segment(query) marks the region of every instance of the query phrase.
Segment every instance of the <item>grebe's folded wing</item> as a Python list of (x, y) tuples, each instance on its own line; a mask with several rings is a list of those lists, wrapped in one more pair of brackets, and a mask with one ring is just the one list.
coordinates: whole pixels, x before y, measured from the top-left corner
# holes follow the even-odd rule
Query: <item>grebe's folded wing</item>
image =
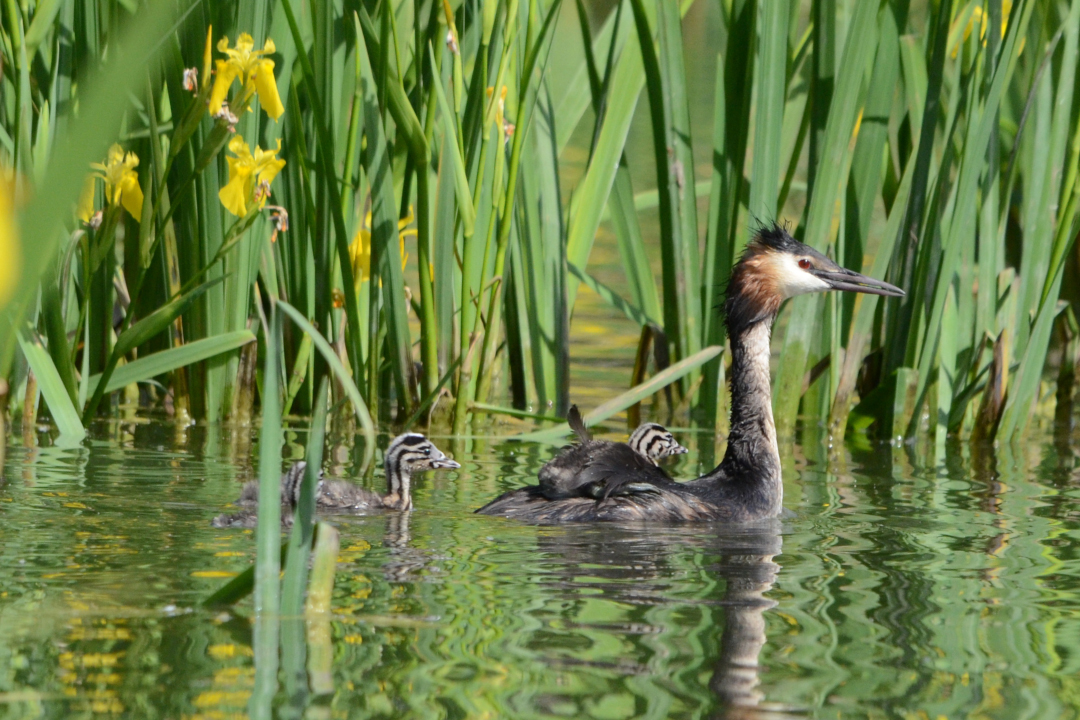
[(578, 495), (602, 500), (615, 495), (627, 495), (655, 493), (678, 485), (660, 468), (654, 465), (627, 445), (622, 443), (612, 443), (593, 455), (586, 466), (577, 474)]
[(596, 443), (583, 444), (566, 446), (557, 456), (540, 468), (537, 476), (541, 493), (550, 500), (577, 496), (581, 480), (579, 476), (582, 470), (588, 465), (591, 455), (596, 449)]

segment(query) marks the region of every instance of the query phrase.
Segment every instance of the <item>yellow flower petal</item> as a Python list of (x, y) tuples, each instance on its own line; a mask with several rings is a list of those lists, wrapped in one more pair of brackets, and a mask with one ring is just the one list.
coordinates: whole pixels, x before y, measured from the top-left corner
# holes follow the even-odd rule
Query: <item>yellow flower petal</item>
[(135, 173), (131, 173), (122, 180), (120, 185), (121, 191), (121, 201), (123, 205), (137, 222), (141, 222), (141, 213), (144, 200), (144, 196)]
[(247, 212), (247, 202), (253, 191), (253, 181), (249, 149), (240, 136), (236, 136), (230, 141), (229, 150), (240, 157), (227, 157), (229, 169), (229, 181), (219, 192), (219, 198), (227, 210), (236, 216), (244, 216)]
[(280, 152), (282, 140), (278, 139), (276, 149), (272, 151), (268, 150), (263, 150), (257, 146), (254, 156), (255, 170), (257, 174), (257, 183), (265, 182), (269, 184), (274, 180), (286, 163), (283, 159), (279, 159), (275, 156)]
[[(274, 61), (264, 59), (259, 62), (252, 76), (255, 88), (263, 108), (270, 117), (276, 121), (285, 111), (279, 95), (276, 81), (273, 73)], [(273, 45), (269, 40), (268, 44)]]
[(21, 270), (21, 254), (14, 208), (14, 183), (9, 181), (4, 175), (0, 173), (0, 309), (4, 306), (14, 292)]
[(362, 228), (356, 234), (350, 246), (350, 251), (354, 280), (357, 286), (363, 281), (367, 281), (370, 277), (371, 243), (371, 236), (369, 231)]
[(88, 223), (94, 212), (95, 186), (95, 176), (92, 174), (88, 174), (85, 179), (80, 195), (77, 208), (77, 217), (82, 221)]
[(111, 168), (123, 163), (125, 154), (122, 146), (115, 142), (108, 150), (106, 164), (106, 168)]
[(250, 159), (251, 157), (250, 149), (241, 135), (235, 135), (230, 141), (228, 145), (228, 150), (242, 159)]
[(238, 37), (235, 50), (228, 53), (239, 59), (246, 59), (250, 54), (254, 47), (254, 41), (252, 36), (248, 33), (241, 33)]
[(228, 55), (228, 60), (219, 60), (217, 64), (217, 76), (211, 96), (210, 109), (211, 114), (218, 113), (233, 81), (239, 78), (243, 86), (242, 96), (245, 104), (253, 92), (258, 94), (262, 105), (270, 117), (276, 120), (285, 112), (279, 95), (273, 73), (274, 62), (262, 56), (276, 52), (276, 47), (272, 39), (267, 39), (262, 50), (255, 50), (253, 37), (245, 32), (238, 37), (235, 48), (229, 48), (227, 38), (222, 38), (217, 47), (219, 51)]
[(220, 112), (223, 103), (233, 82), (240, 70), (234, 64), (227, 61), (219, 60), (216, 63), (216, 74), (213, 88), (211, 92), (209, 103), (209, 111), (211, 115), (215, 115)]
[(230, 173), (230, 180), (219, 192), (219, 198), (226, 210), (239, 217), (244, 217), (247, 213), (246, 199), (251, 195), (247, 189), (244, 175)]
[(106, 204), (110, 206), (123, 205), (136, 220), (141, 220), (143, 196), (135, 169), (139, 164), (139, 158), (133, 153), (124, 151), (120, 144), (113, 144), (109, 149), (105, 163), (91, 163), (92, 172), (85, 180), (77, 209), (78, 218), (88, 223), (93, 214), (94, 177), (104, 180)]
[(235, 215), (242, 216), (247, 213), (249, 202), (256, 201), (261, 209), (265, 204), (268, 195), (256, 186), (269, 186), (287, 162), (276, 157), (281, 147), (280, 138), (274, 150), (264, 150), (256, 146), (254, 154), (241, 136), (237, 135), (230, 140), (229, 151), (235, 156), (227, 158), (229, 169), (229, 183), (219, 191), (219, 197), (225, 208)]
[(203, 70), (202, 85), (204, 89), (209, 84), (210, 80), (212, 64), (212, 24), (208, 28), (203, 60)]

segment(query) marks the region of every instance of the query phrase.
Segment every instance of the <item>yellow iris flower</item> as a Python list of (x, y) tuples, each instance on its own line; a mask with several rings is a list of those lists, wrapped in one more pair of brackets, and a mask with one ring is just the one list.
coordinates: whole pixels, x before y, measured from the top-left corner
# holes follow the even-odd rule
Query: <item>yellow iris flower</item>
[(126, 153), (118, 143), (110, 147), (105, 164), (92, 163), (91, 168), (96, 172), (91, 172), (86, 178), (78, 205), (77, 216), (84, 222), (89, 222), (94, 212), (94, 199), (95, 179), (104, 180), (106, 203), (110, 206), (122, 205), (137, 221), (141, 222), (141, 214), (144, 198), (135, 169), (139, 164), (139, 159), (133, 152)]
[[(974, 29), (975, 25), (979, 25), (979, 37), (984, 47), (986, 43), (986, 33), (990, 20), (984, 13), (981, 4), (975, 6), (964, 30), (962, 40), (957, 41), (951, 52), (952, 57), (956, 58), (960, 45), (968, 40)], [(1002, 0), (1001, 10), (1002, 14), (1001, 37), (1005, 37), (1013, 2), (1009, 0)], [(1025, 38), (1021, 38), (1020, 53), (1022, 51)], [(952, 34), (956, 31), (955, 20)]]
[[(371, 244), (371, 233), (369, 229), (372, 217), (370, 212), (365, 215), (364, 222), (355, 235), (350, 246), (350, 253), (354, 280), (357, 286), (362, 282), (370, 279)], [(400, 249), (402, 260), (402, 270), (405, 270), (408, 254), (405, 250), (405, 237), (409, 235), (416, 235), (416, 229), (406, 227), (414, 221), (413, 211), (410, 205), (409, 215), (398, 222)]]
[[(505, 111), (505, 102), (507, 95), (507, 88), (504, 84), (500, 90), (499, 95), (494, 108), (495, 114), (495, 121), (499, 127), (506, 128)], [(486, 88), (486, 95), (490, 102), (494, 94), (494, 87), (490, 86)]]
[(2, 167), (0, 169), (0, 309), (11, 298), (20, 275), (21, 265), (21, 253), (15, 214), (13, 177), (9, 177)]
[(248, 211), (248, 204), (254, 202), (261, 210), (269, 196), (269, 185), (286, 164), (284, 160), (276, 157), (281, 148), (281, 140), (278, 138), (276, 150), (263, 150), (257, 145), (253, 155), (248, 145), (239, 134), (229, 141), (228, 149), (235, 156), (227, 158), (229, 170), (229, 181), (219, 192), (219, 198), (226, 209), (235, 216), (244, 217)]
[(228, 55), (229, 59), (216, 61), (216, 75), (209, 102), (209, 113), (216, 116), (220, 111), (233, 82), (239, 78), (244, 89), (245, 97), (249, 97), (252, 92), (257, 93), (263, 108), (272, 119), (277, 120), (284, 112), (273, 71), (275, 63), (263, 56), (276, 52), (275, 42), (268, 38), (262, 50), (255, 50), (252, 36), (243, 32), (238, 38), (235, 48), (229, 48), (228, 37), (223, 37), (217, 44), (218, 51)]

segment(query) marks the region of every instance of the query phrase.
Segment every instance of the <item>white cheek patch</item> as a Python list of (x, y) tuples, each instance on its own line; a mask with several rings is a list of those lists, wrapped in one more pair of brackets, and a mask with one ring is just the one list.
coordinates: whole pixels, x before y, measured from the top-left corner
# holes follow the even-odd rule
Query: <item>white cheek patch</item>
[(828, 284), (811, 273), (799, 267), (797, 256), (786, 254), (776, 256), (773, 266), (773, 270), (776, 274), (777, 288), (784, 297), (788, 298), (803, 294), (826, 291), (831, 288)]

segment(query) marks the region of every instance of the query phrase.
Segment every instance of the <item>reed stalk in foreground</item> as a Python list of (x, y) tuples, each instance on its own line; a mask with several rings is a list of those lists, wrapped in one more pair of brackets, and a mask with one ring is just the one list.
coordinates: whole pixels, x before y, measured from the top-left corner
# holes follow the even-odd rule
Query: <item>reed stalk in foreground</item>
[(258, 515), (256, 533), (256, 552), (254, 598), (254, 650), (256, 661), (255, 686), (249, 704), (251, 717), (269, 718), (278, 682), (278, 648), (281, 603), (280, 562), (281, 526), (281, 444), (283, 440), (280, 409), (279, 366), (279, 349), (281, 342), (281, 316), (273, 308), (269, 318), (262, 404), (262, 424), (260, 440)]

